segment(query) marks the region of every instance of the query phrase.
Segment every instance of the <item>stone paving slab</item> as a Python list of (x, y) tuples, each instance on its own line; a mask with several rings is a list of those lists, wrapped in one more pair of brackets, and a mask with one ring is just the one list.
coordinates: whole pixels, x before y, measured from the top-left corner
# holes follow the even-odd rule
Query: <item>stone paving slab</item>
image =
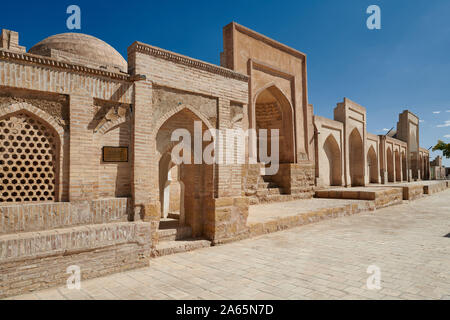
[[(368, 213), (328, 220), (221, 246), (212, 247), (151, 260), (150, 267), (125, 272), (82, 282), (81, 290), (72, 290), (62, 287), (10, 298), (13, 299), (256, 299), (448, 299), (450, 295), (450, 238), (444, 236), (450, 232), (450, 189), (441, 193)], [(369, 290), (366, 283), (369, 276), (367, 270), (370, 265), (379, 267), (381, 278), (381, 290)]]

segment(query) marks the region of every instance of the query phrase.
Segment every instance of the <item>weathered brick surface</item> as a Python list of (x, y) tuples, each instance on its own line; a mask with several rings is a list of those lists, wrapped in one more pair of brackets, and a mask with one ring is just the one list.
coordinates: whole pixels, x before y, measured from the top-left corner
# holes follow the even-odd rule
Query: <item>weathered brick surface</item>
[(247, 237), (248, 232), (247, 221), (249, 206), (249, 198), (245, 197), (223, 197), (221, 198), (214, 199), (214, 219), (213, 230), (210, 230), (210, 235), (209, 239), (213, 241), (214, 244), (219, 244), (237, 240)]
[(448, 182), (444, 181), (440, 181), (442, 182), (436, 182), (431, 184), (427, 184), (423, 186), (424, 192), (424, 194), (431, 194), (435, 193), (440, 192), (446, 189), (447, 187)]
[[(71, 94), (76, 88), (80, 88), (86, 91), (91, 97), (107, 100), (118, 101), (128, 103), (132, 102), (132, 84), (128, 80), (128, 75), (121, 75), (110, 72), (104, 72), (98, 69), (91, 69), (68, 63), (59, 63), (53, 59), (44, 57), (37, 57), (33, 55), (12, 53), (0, 50), (0, 85), (16, 88), (35, 90), (64, 94)], [(86, 74), (92, 70), (94, 74)]]
[(67, 229), (53, 230), (36, 233), (24, 233), (17, 235), (0, 236), (0, 298), (3, 297), (63, 284), (67, 281), (69, 275), (66, 270), (71, 265), (80, 266), (82, 279), (86, 279), (140, 267), (148, 266), (151, 249), (150, 224), (141, 222), (132, 223), (126, 222), (78, 227)]
[(424, 192), (424, 186), (420, 185), (411, 185), (409, 186), (404, 186), (403, 189), (403, 199), (406, 200), (414, 200), (419, 198), (423, 196)]
[(306, 161), (301, 162), (296, 164), (280, 164), (280, 168), (278, 172), (273, 179), (275, 181), (288, 193), (293, 195), (297, 195), (306, 198), (310, 198), (314, 195), (315, 177), (315, 168), (314, 163)]
[(121, 221), (127, 221), (130, 213), (130, 199), (126, 198), (115, 198), (111, 199), (102, 199), (77, 203), (56, 203), (0, 205), (0, 235), (13, 233), (24, 232), (47, 230), (87, 224), (98, 224)]

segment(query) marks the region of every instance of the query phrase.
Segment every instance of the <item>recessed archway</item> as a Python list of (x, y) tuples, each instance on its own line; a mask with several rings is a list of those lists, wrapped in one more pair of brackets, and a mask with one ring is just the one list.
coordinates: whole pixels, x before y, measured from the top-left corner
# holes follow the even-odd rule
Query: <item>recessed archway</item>
[(404, 151), (402, 151), (401, 154), (402, 170), (403, 177), (403, 181), (406, 181), (407, 179), (407, 165), (406, 156)]
[(331, 133), (324, 142), (323, 149), (327, 157), (325, 164), (322, 169), (321, 175), (323, 175), (323, 181), (325, 185), (336, 186), (342, 185), (342, 173), (341, 152), (338, 144), (336, 140)]
[(395, 182), (394, 164), (394, 160), (392, 151), (390, 147), (388, 147), (386, 151), (387, 172), (388, 174), (388, 182)]
[[(271, 156), (271, 146), (273, 142), (271, 138), (271, 130), (275, 129), (279, 129), (279, 163), (295, 163), (294, 118), (292, 106), (284, 94), (274, 84), (264, 89), (257, 94), (255, 101), (255, 121), (257, 136), (257, 158), (260, 163), (260, 148), (262, 148), (262, 141), (266, 141), (267, 150), (262, 150), (264, 154)], [(267, 129), (267, 134), (266, 139), (261, 134), (260, 129)]]
[(394, 151), (395, 165), (395, 180), (399, 182), (402, 180), (401, 177), (401, 164), (400, 155), (398, 150), (396, 150)]
[(367, 161), (368, 165), (369, 181), (371, 183), (378, 183), (379, 181), (379, 173), (377, 155), (372, 145), (370, 147), (367, 154)]
[[(203, 234), (203, 226), (205, 222), (203, 218), (204, 206), (209, 203), (213, 199), (214, 191), (213, 176), (214, 170), (212, 164), (204, 164), (203, 158), (200, 164), (195, 164), (194, 145), (195, 122), (200, 123), (202, 137), (208, 127), (196, 114), (189, 109), (185, 108), (170, 116), (161, 126), (157, 132), (156, 137), (156, 150), (159, 155), (158, 178), (159, 198), (161, 206), (161, 217), (164, 219), (170, 213), (175, 213), (179, 212), (179, 224), (191, 227), (194, 238)], [(184, 159), (185, 151), (190, 153), (190, 160), (186, 163), (177, 164), (172, 157), (172, 150), (180, 143), (177, 141), (171, 141), (172, 132), (181, 129), (189, 133), (191, 139), (185, 149), (178, 155)], [(204, 148), (212, 142), (202, 142), (201, 150), (197, 150), (200, 156), (203, 154)]]
[(349, 167), (351, 183), (352, 186), (364, 186), (364, 154), (363, 143), (362, 138), (357, 128), (355, 128), (351, 133), (349, 137)]

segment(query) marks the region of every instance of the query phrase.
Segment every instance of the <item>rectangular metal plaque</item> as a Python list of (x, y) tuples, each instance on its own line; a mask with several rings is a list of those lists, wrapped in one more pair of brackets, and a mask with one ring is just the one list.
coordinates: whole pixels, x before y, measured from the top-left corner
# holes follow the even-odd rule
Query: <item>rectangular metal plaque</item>
[(128, 162), (128, 147), (116, 147), (104, 146), (102, 150), (103, 162)]

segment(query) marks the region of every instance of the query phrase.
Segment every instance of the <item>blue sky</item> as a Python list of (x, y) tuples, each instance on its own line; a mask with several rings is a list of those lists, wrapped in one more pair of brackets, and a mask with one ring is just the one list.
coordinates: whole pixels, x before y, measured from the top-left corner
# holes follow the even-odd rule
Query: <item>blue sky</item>
[[(389, 0), (385, 1), (369, 0), (335, 0), (255, 1), (251, 0), (229, 1), (130, 1), (119, 1), (41, 1), (27, 4), (10, 1), (3, 3), (0, 13), (0, 27), (20, 31), (20, 42), (28, 48), (49, 35), (66, 32), (67, 6), (71, 4), (79, 4), (82, 13), (81, 32), (96, 36), (112, 45), (125, 57), (127, 48), (133, 41), (137, 40), (219, 65), (219, 54), (222, 49), (222, 28), (232, 20), (308, 54), (308, 78), (309, 100), (314, 106), (316, 114), (332, 118), (333, 107), (345, 96), (366, 107), (368, 116), (368, 130), (375, 134), (382, 134), (396, 124), (399, 112), (407, 108), (421, 117), (421, 146), (427, 148), (435, 144), (438, 138), (450, 143), (450, 0)], [(382, 30), (368, 30), (366, 26), (366, 7), (376, 3), (381, 9)], [(450, 167), (450, 160), (445, 160), (446, 165)]]

